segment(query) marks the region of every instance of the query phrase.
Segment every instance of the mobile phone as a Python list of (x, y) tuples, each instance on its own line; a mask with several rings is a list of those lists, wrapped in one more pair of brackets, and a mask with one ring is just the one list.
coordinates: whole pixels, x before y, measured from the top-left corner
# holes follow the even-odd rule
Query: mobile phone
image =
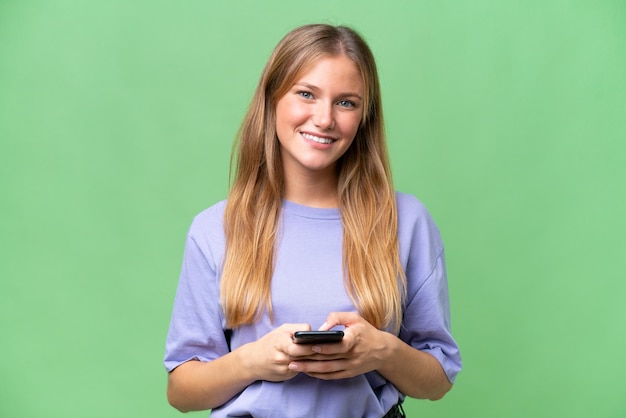
[(331, 330), (329, 331), (298, 331), (294, 333), (293, 338), (294, 343), (301, 344), (315, 344), (340, 342), (344, 336), (344, 332), (339, 330)]

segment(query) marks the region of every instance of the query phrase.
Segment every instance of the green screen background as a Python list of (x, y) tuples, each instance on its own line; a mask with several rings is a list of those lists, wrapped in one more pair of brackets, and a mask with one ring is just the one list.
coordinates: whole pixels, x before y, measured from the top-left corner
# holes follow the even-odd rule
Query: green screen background
[(0, 413), (1, 417), (172, 417), (180, 415), (166, 403), (163, 349), (187, 229), (194, 214), (226, 196), (230, 146), (268, 55), (280, 37), (297, 25), (319, 21), (354, 26), (369, 42), (378, 61), (396, 188), (417, 195), (429, 208), (440, 227), (447, 249), (454, 333), (462, 349), (464, 367), (452, 392), (439, 402), (407, 400), (409, 416), (440, 417), (626, 417), (624, 347), (626, 342), (625, 217), (626, 2), (620, 1), (313, 1), (22, 1), (0, 0)]

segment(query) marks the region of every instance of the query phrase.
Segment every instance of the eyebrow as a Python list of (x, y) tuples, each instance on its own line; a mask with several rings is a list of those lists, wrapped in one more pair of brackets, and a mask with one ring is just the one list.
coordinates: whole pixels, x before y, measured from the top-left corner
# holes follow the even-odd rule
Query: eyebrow
[[(300, 86), (314, 91), (318, 91), (321, 89), (320, 88), (314, 85), (304, 82), (298, 82), (293, 85), (296, 86)], [(346, 93), (341, 93), (336, 96), (341, 97), (347, 97), (358, 98), (359, 100), (363, 100), (361, 96), (357, 93), (351, 92), (344, 92)]]

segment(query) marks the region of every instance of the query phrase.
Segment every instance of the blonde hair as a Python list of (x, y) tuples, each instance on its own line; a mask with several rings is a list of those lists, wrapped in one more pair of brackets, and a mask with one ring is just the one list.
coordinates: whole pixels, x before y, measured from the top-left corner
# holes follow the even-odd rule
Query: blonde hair
[(399, 258), (396, 203), (385, 140), (379, 82), (374, 58), (368, 46), (358, 33), (347, 27), (318, 24), (299, 27), (287, 34), (279, 43), (268, 60), (234, 145), (231, 163), (231, 176), (236, 165), (224, 216), (226, 251), (221, 282), (221, 300), (227, 325), (231, 328), (256, 322), (264, 311), (272, 317), (270, 286), (274, 268), (277, 233), (284, 187), (283, 171), (275, 125), (276, 102), (292, 87), (300, 74), (322, 57), (344, 55), (353, 61), (360, 70), (365, 88), (362, 120), (352, 145), (338, 161), (338, 198), (343, 226), (343, 252), (345, 285), (361, 316), (380, 329), (391, 327), (397, 332), (401, 323), (406, 284)]

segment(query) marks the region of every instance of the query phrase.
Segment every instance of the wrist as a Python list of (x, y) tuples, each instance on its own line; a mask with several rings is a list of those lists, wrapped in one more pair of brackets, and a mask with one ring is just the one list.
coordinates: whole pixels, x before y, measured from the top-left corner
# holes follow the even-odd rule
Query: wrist
[(230, 353), (233, 357), (233, 369), (237, 370), (240, 376), (240, 378), (251, 383), (260, 379), (253, 373), (258, 369), (253, 363), (255, 358), (254, 351), (252, 347), (253, 343), (248, 343), (239, 347)]
[(377, 352), (376, 358), (379, 365), (377, 369), (378, 373), (384, 374), (386, 369), (388, 369), (394, 363), (394, 359), (397, 359), (400, 352), (400, 344), (404, 344), (397, 336), (385, 331), (380, 331), (381, 335), (381, 343)]

